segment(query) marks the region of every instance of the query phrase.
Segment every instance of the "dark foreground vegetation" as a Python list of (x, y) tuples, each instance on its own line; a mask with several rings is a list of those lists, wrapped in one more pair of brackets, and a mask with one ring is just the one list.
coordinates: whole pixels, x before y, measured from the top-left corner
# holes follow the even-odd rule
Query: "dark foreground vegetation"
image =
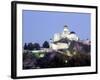
[[(86, 66), (90, 66), (91, 64), (91, 58), (90, 49), (91, 45), (87, 45), (80, 42), (78, 42), (72, 41), (68, 49), (66, 50), (61, 50), (55, 51), (53, 50), (49, 52), (40, 52), (36, 53), (31, 51), (37, 50), (41, 50), (41, 48), (39, 44), (37, 43), (31, 44), (33, 43), (26, 44), (24, 45), (23, 58), (23, 69), (33, 69), (46, 68), (50, 68), (65, 67), (75, 67)], [(42, 48), (45, 48), (49, 49), (49, 44), (46, 40), (43, 44)], [(64, 42), (67, 43), (66, 41), (68, 40), (63, 39), (65, 40), (61, 40), (60, 42)], [(71, 55), (70, 57), (68, 54), (68, 50)], [(74, 53), (75, 51), (75, 55)]]
[(79, 53), (71, 57), (68, 56), (64, 54), (60, 54), (60, 53), (53, 51), (55, 52), (41, 53), (44, 54), (44, 57), (39, 57), (35, 54), (34, 54), (31, 52), (29, 52), (23, 53), (23, 69), (31, 69), (46, 68), (50, 68), (65, 67), (71, 67), (86, 66), (90, 66), (91, 64), (90, 58), (90, 54), (83, 54)]

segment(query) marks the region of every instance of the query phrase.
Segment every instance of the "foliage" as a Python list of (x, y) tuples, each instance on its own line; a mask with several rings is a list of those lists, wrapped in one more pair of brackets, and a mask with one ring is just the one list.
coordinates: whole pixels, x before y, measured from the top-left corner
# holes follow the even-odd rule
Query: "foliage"
[(40, 50), (40, 45), (37, 43), (32, 44), (34, 43), (30, 43), (26, 44), (25, 42), (24, 46), (24, 50)]
[(38, 43), (34, 43), (33, 46), (34, 46), (34, 50), (40, 50), (40, 45)]
[[(86, 66), (90, 66), (91, 64), (90, 54), (85, 54), (87, 53), (82, 54), (84, 53), (78, 53), (77, 51), (76, 55), (74, 55), (71, 57), (68, 56), (64, 54), (60, 54), (59, 52), (52, 51), (54, 52), (41, 53), (43, 52), (39, 53), (30, 53), (32, 52), (23, 53), (23, 61), (24, 69), (28, 69), (39, 68), (50, 68), (65, 67), (71, 67)], [(39, 56), (42, 54), (44, 54), (44, 56), (42, 57)]]
[(24, 46), (24, 50), (27, 50), (28, 48), (27, 43), (25, 43)]
[(43, 48), (49, 48), (49, 42), (45, 41), (43, 44)]
[(33, 50), (34, 49), (34, 45), (32, 43), (28, 43), (28, 47), (27, 45), (28, 49), (29, 50)]
[[(50, 68), (65, 67), (71, 67), (86, 66), (90, 66), (91, 64), (91, 60), (90, 49), (91, 45), (86, 45), (80, 42), (72, 41), (70, 41), (71, 43), (68, 49), (56, 50), (58, 51), (53, 50), (49, 52), (37, 52), (39, 53), (35, 52), (37, 53), (30, 51), (33, 50), (40, 50), (41, 47), (40, 46), (38, 43), (30, 43), (26, 44), (25, 42), (24, 48), (25, 52), (23, 52), (23, 69), (32, 69), (36, 68), (34, 69), (39, 68)], [(49, 43), (46, 41), (45, 41), (42, 46), (44, 48), (49, 48)], [(64, 43), (70, 42), (66, 39), (63, 39), (59, 41), (64, 42), (66, 42)], [(68, 56), (68, 51), (70, 55), (71, 54), (73, 56)], [(42, 58), (41, 56), (42, 54)]]
[(46, 54), (43, 52), (34, 53), (36, 52), (32, 53), (36, 58), (40, 58), (41, 53), (42, 54)]

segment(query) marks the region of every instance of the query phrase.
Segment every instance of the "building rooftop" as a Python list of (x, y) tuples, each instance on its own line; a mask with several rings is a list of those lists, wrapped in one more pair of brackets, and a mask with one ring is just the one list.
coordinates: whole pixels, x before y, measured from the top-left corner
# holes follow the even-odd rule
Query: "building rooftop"
[(71, 31), (70, 34), (75, 34), (75, 32), (73, 31)]
[(64, 27), (69, 27), (66, 25), (64, 25)]

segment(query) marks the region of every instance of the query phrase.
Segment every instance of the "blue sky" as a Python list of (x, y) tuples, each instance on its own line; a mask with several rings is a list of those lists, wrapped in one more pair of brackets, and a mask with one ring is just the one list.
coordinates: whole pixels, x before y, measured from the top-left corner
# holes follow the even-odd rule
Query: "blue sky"
[(24, 45), (24, 43), (34, 42), (32, 43), (36, 42), (41, 44), (45, 41), (47, 40), (47, 41), (51, 40), (49, 39), (52, 38), (54, 33), (60, 32), (64, 31), (63, 30), (64, 25), (67, 25), (68, 26), (70, 31), (72, 31), (76, 32), (76, 33), (79, 37), (81, 40), (89, 38), (87, 39), (90, 39), (90, 28), (91, 24), (90, 26), (91, 22), (90, 24), (91, 16), (91, 14), (87, 13), (79, 13), (63, 12), (55, 12), (39, 11), (27, 10), (23, 10), (22, 17), (22, 22), (23, 20), (22, 25), (23, 29), (22, 33), (23, 37), (22, 41)]

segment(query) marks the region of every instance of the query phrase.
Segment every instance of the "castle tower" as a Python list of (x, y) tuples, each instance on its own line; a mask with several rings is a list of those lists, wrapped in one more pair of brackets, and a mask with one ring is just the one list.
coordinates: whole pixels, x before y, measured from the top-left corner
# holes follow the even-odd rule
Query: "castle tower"
[(53, 41), (56, 42), (54, 41), (59, 41), (60, 39), (60, 33), (56, 33), (55, 32)]
[(71, 33), (70, 32), (67, 25), (65, 25), (62, 33), (62, 37), (64, 38), (69, 37), (67, 36)]
[(69, 34), (70, 32), (67, 25), (65, 25), (64, 28), (63, 33), (65, 34)]
[(73, 32), (70, 32), (70, 40), (78, 41), (79, 39), (75, 32), (71, 31)]
[(53, 42), (51, 38), (50, 39), (50, 48), (52, 48), (52, 44)]

